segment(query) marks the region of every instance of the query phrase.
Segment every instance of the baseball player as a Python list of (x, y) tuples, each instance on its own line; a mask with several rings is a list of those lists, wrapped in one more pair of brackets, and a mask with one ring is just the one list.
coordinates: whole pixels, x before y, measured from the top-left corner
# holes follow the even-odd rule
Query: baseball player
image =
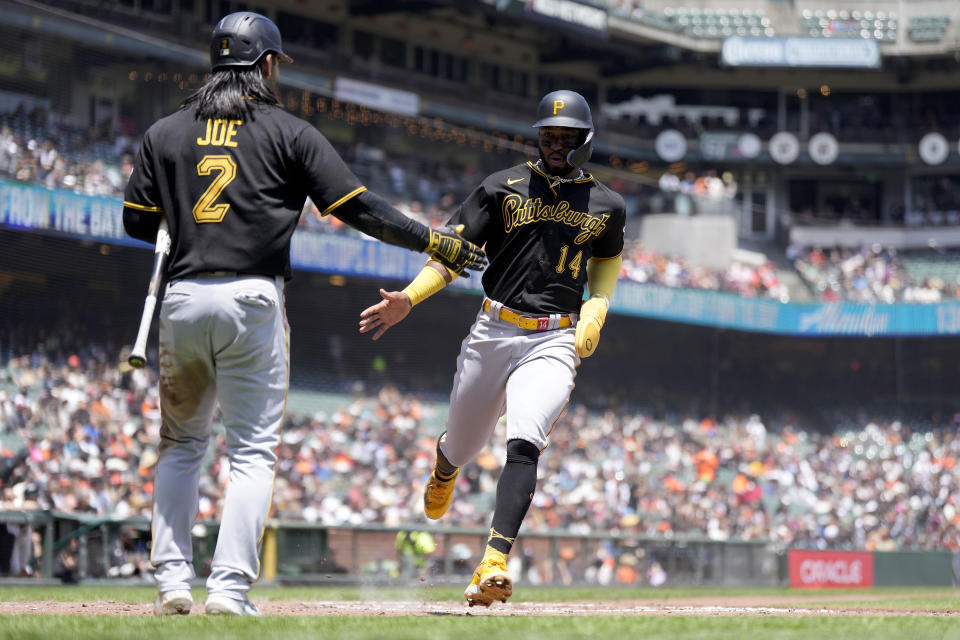
[(424, 251), (455, 272), (484, 267), (483, 252), (451, 230), (432, 230), (402, 214), (361, 184), (319, 131), (277, 105), (279, 64), (293, 62), (282, 50), (280, 33), (272, 21), (254, 12), (228, 14), (215, 26), (210, 46), (212, 72), (208, 81), (173, 114), (158, 121), (146, 132), (125, 193), (123, 221), (129, 235), (149, 242), (155, 239), (161, 216), (168, 222), (172, 243), (159, 322), (159, 368), (162, 426), (154, 493), (151, 560), (156, 568), (158, 614), (188, 614), (192, 605), (190, 586), (193, 577), (191, 529), (198, 510), (198, 481), (218, 400), (226, 430), (230, 473), (205, 604), (206, 614), (260, 615), (246, 595), (259, 573), (258, 547), (271, 502), (274, 471), (288, 383), (289, 334), (284, 306), (284, 282), (291, 277), (289, 243), (307, 195), (325, 215), (332, 214), (373, 237), (417, 251)]
[[(488, 606), (495, 600), (507, 601), (513, 589), (506, 562), (535, 491), (538, 458), (547, 445), (549, 433), (568, 402), (580, 360), (594, 353), (620, 269), (626, 209), (622, 198), (580, 168), (590, 156), (594, 129), (589, 107), (582, 95), (563, 89), (544, 95), (537, 109), (540, 158), (490, 175), (478, 186), (453, 215), (450, 223), (464, 225), (463, 237), (485, 246), (490, 263), (481, 280), (486, 297), (459, 355), (445, 434), (438, 439), (436, 463), (424, 491), (424, 511), (429, 518), (439, 519), (449, 507), (460, 467), (474, 458), (489, 439), (501, 414), (507, 414), (507, 459), (498, 483), (495, 507), (485, 553), (464, 595), (469, 604)], [(379, 291), (383, 300), (361, 312), (360, 332), (374, 331), (373, 340), (408, 315), (413, 306), (445, 287), (455, 275), (437, 261), (431, 261), (403, 291)], [(591, 296), (583, 303), (584, 285)]]

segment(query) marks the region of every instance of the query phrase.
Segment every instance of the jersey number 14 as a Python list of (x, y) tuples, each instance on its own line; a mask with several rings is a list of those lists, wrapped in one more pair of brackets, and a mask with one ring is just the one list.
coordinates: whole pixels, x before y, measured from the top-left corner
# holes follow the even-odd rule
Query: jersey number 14
[(565, 264), (569, 249), (569, 245), (564, 245), (561, 249), (559, 261), (554, 270), (559, 274), (562, 274), (565, 269), (569, 267), (572, 276), (575, 280), (577, 279), (581, 268), (582, 254), (582, 250), (577, 252), (573, 259), (568, 264)]

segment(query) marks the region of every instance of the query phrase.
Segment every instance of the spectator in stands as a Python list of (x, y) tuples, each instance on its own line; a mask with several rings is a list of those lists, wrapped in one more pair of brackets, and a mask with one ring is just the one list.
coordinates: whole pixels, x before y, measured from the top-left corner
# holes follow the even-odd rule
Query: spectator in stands
[(951, 296), (955, 293), (943, 278), (935, 276), (914, 279), (904, 265), (896, 249), (886, 249), (878, 245), (855, 248), (788, 247), (787, 256), (793, 256), (794, 265), (800, 275), (825, 302), (843, 301), (892, 303), (901, 301), (927, 303), (939, 302), (945, 296)]

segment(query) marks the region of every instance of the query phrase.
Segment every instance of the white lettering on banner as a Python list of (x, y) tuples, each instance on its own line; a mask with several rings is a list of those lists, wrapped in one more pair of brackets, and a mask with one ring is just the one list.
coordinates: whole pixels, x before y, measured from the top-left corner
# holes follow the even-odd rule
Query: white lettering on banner
[(125, 237), (125, 232), (122, 222), (122, 207), (113, 202), (101, 200), (94, 200), (90, 206), (90, 220), (89, 225), (90, 233), (95, 236), (119, 239)]
[(742, 64), (764, 66), (782, 66), (785, 58), (782, 40), (763, 39), (749, 40), (739, 37), (731, 37), (724, 41), (721, 48), (721, 58), (723, 63), (733, 66), (737, 66)]
[(779, 303), (768, 303), (764, 304), (761, 304), (757, 316), (757, 323), (759, 327), (767, 329), (776, 329), (778, 322), (780, 307)]
[(732, 299), (724, 298), (717, 301), (716, 312), (718, 319), (721, 323), (727, 324), (731, 324), (735, 322), (737, 309), (736, 302)]
[(345, 238), (318, 233), (294, 232), (291, 244), (291, 263), (296, 268), (356, 275), (382, 276), (386, 274), (401, 279), (414, 277), (422, 265), (420, 255), (398, 247), (390, 246), (363, 239)]
[(533, 0), (532, 10), (537, 13), (591, 29), (605, 32), (607, 28), (607, 12), (602, 9), (566, 0)]
[(800, 313), (799, 328), (801, 333), (832, 334), (859, 334), (868, 336), (887, 333), (891, 318), (890, 314), (877, 312), (871, 307), (851, 313), (844, 313), (841, 304), (825, 304), (812, 313)]
[(803, 584), (861, 584), (863, 580), (863, 572), (862, 561), (856, 560), (849, 562), (845, 560), (835, 560), (831, 561), (807, 559), (801, 563), (800, 572), (800, 579)]
[(57, 193), (53, 197), (54, 220), (53, 229), (61, 232), (85, 235), (89, 233), (82, 199), (72, 196)]
[(937, 331), (940, 333), (960, 333), (960, 305), (947, 303), (944, 303), (937, 307)]
[(878, 43), (874, 40), (806, 38), (802, 37), (774, 38), (733, 36), (725, 39), (721, 47), (721, 64), (733, 66), (819, 67), (874, 68), (878, 68), (882, 62)]
[(2, 185), (0, 189), (0, 220), (9, 225), (29, 229), (45, 229), (49, 227), (49, 200), (47, 192), (14, 186)]
[(706, 310), (706, 297), (704, 296), (696, 295), (689, 300), (688, 309), (688, 316), (695, 318), (703, 318)]
[(418, 94), (412, 92), (393, 89), (378, 85), (342, 77), (337, 77), (334, 82), (334, 99), (357, 103), (374, 109), (411, 116), (419, 114), (420, 110), (420, 98)]

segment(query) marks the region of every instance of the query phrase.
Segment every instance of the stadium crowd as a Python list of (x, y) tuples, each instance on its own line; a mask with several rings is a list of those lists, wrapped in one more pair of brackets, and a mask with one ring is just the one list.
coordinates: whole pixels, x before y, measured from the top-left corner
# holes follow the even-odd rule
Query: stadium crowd
[[(112, 127), (84, 127), (69, 117), (40, 107), (28, 109), (22, 105), (14, 111), (0, 115), (0, 176), (93, 196), (121, 196), (131, 169), (137, 142), (130, 124), (123, 121)], [(900, 263), (894, 251), (868, 246), (856, 251), (832, 249), (788, 247), (787, 256), (812, 290), (824, 301), (881, 302), (937, 302), (945, 298), (956, 298), (960, 283), (937, 278), (914, 279)], [(358, 176), (373, 189), (389, 197), (398, 209), (429, 226), (441, 226), (462, 199), (473, 189), (481, 168), (468, 164), (458, 165), (425, 157), (390, 159), (383, 149), (358, 142), (338, 149)], [(719, 271), (689, 265), (678, 257), (653, 254), (635, 242), (625, 248), (622, 278), (641, 283), (729, 292), (748, 297), (763, 297), (786, 301), (791, 298), (772, 261), (758, 267), (736, 262)], [(642, 203), (642, 211), (674, 210), (681, 214), (730, 212), (738, 188), (732, 173), (708, 170), (699, 175), (689, 171), (680, 176), (665, 171), (654, 194), (629, 199)], [(300, 223), (302, 229), (325, 233), (360, 234), (333, 216), (320, 217), (317, 208), (308, 199)], [(611, 186), (626, 194), (629, 186), (615, 178)]]
[[(557, 424), (543, 459), (538, 487), (525, 531), (608, 532), (649, 536), (696, 536), (719, 540), (767, 540), (801, 547), (882, 550), (897, 549), (960, 549), (960, 478), (957, 474), (959, 413), (945, 429), (921, 429), (905, 423), (865, 417), (828, 434), (805, 429), (787, 418), (770, 425), (757, 415), (727, 415), (718, 420), (678, 415), (659, 420), (638, 409), (595, 411), (572, 404)], [(118, 353), (92, 343), (79, 351), (56, 344), (17, 350), (0, 371), (0, 510), (52, 510), (120, 517), (150, 516), (153, 467), (157, 459), (159, 420), (156, 374), (149, 369), (133, 370), (117, 366)], [(345, 394), (338, 409), (307, 415), (288, 414), (280, 448), (273, 516), (326, 524), (382, 524), (390, 526), (424, 522), (420, 497), (432, 463), (436, 433), (425, 425), (442, 419), (443, 405), (418, 396), (404, 395), (388, 384), (374, 394)], [(485, 528), (505, 450), (501, 424), (489, 448), (459, 476), (457, 493), (445, 525)], [(217, 431), (213, 455), (200, 482), (199, 518), (218, 517), (229, 468), (222, 431)]]
[(676, 288), (693, 288), (734, 293), (746, 297), (770, 298), (786, 302), (791, 298), (786, 286), (779, 280), (776, 265), (769, 261), (759, 266), (734, 261), (727, 268), (720, 270), (691, 264), (677, 256), (666, 256), (645, 250), (639, 240), (628, 240), (625, 244), (621, 277), (638, 283), (653, 283)]
[(960, 297), (960, 280), (951, 281), (943, 277), (936, 276), (916, 278), (905, 267), (897, 251), (877, 245), (863, 246), (856, 249), (840, 248), (801, 247), (793, 245), (787, 248), (787, 256), (793, 263), (797, 271), (822, 301), (829, 302), (843, 301), (892, 303), (897, 302), (933, 303)]

